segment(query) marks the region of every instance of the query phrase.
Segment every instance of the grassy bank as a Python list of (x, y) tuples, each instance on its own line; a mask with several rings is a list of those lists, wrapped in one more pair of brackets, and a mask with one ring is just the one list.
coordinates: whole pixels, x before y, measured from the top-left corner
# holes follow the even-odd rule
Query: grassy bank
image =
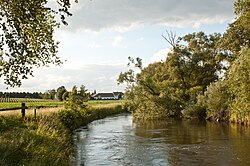
[(92, 104), (85, 110), (78, 111), (66, 110), (62, 110), (43, 115), (39, 115), (36, 121), (34, 121), (32, 116), (27, 116), (25, 120), (21, 119), (20, 115), (0, 115), (0, 166), (32, 165), (36, 166), (43, 165), (69, 165), (69, 156), (73, 154), (72, 130), (85, 125), (94, 120), (106, 117), (107, 116), (117, 114), (123, 112), (124, 110), (121, 103), (105, 103), (97, 105)]

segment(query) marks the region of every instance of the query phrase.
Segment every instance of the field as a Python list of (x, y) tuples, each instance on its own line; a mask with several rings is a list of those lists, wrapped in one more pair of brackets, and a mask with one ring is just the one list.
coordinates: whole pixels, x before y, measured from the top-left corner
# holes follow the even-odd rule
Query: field
[(38, 99), (26, 98), (25, 98), (0, 98), (0, 103), (11, 103), (26, 102), (48, 102), (53, 100)]
[[(60, 110), (64, 107), (64, 102), (55, 101), (51, 100), (34, 99), (18, 98), (4, 98), (6, 99), (0, 98), (0, 109), (7, 109), (12, 108), (21, 107), (21, 104), (23, 101), (28, 108), (26, 111), (26, 113), (27, 115), (35, 113), (34, 112), (34, 108), (40, 108), (38, 109), (37, 110), (37, 114), (42, 114), (40, 113), (46, 114)], [(91, 107), (95, 108), (102, 107), (112, 107), (113, 105), (122, 104), (123, 102), (123, 100), (91, 100), (86, 103)], [(15, 110), (13, 111), (0, 111), (0, 115), (10, 115), (17, 114), (21, 115), (20, 112), (20, 111)]]
[[(124, 112), (125, 110), (121, 103), (124, 101), (89, 101), (88, 104), (89, 105), (88, 110), (65, 110), (61, 107), (53, 108), (55, 109), (45, 111), (41, 108), (40, 114), (37, 115), (37, 119), (33, 121), (33, 115), (27, 114), (27, 118), (21, 120), (20, 111), (15, 111), (16, 114), (10, 114), (11, 111), (5, 111), (0, 113), (5, 113), (5, 115), (0, 114), (0, 166), (32, 165), (36, 165), (40, 166), (45, 165), (69, 165), (70, 159), (74, 153), (73, 136), (73, 131), (81, 126), (84, 126), (90, 122), (97, 119)], [(4, 106), (11, 107), (14, 103), (6, 103), (0, 103), (1, 104), (7, 104)], [(38, 101), (36, 105), (41, 105), (45, 103)], [(63, 104), (63, 101), (57, 104)], [(30, 103), (27, 103), (28, 106)]]
[[(64, 103), (62, 102), (52, 101), (52, 100), (50, 101), (29, 101), (24, 102), (27, 107), (32, 108), (47, 107), (54, 107), (63, 106)], [(21, 107), (21, 103), (23, 103), (22, 101), (19, 101), (15, 102), (0, 102), (0, 109), (11, 108)]]
[[(34, 108), (37, 107), (46, 106), (44, 107), (48, 106), (52, 107), (54, 106), (56, 107), (65, 105), (64, 104), (64, 102), (55, 101), (51, 100), (35, 99), (17, 98), (0, 98), (0, 109), (9, 108), (21, 107), (21, 103), (25, 103), (26, 105), (26, 106)], [(86, 103), (90, 105), (91, 106), (108, 105), (113, 104), (119, 104), (123, 103), (123, 100), (91, 100)]]
[(113, 105), (122, 104), (124, 103), (124, 100), (91, 100), (87, 102), (88, 105), (93, 107), (97, 107), (101, 106), (101, 107), (105, 106), (109, 106)]

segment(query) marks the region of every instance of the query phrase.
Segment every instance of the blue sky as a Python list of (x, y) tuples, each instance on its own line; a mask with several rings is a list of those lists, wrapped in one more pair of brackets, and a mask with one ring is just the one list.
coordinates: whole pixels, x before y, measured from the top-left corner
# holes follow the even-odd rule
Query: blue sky
[[(234, 20), (233, 6), (234, 0), (135, 0), (79, 0), (79, 3), (73, 4), (71, 9), (73, 16), (68, 19), (69, 25), (56, 30), (55, 39), (60, 42), (58, 54), (62, 60), (66, 60), (63, 65), (59, 67), (55, 66), (45, 67), (35, 69), (34, 76), (24, 81), (22, 86), (18, 88), (11, 88), (7, 91), (32, 91), (44, 92), (50, 89), (55, 89), (63, 85), (69, 90), (75, 85), (79, 87), (82, 84), (86, 86), (89, 91), (97, 90), (97, 92), (124, 91), (125, 86), (118, 86), (116, 81), (118, 76), (121, 71), (126, 71), (127, 59), (129, 56), (142, 58), (145, 67), (150, 63), (163, 59), (171, 48), (165, 40), (161, 36), (167, 30), (175, 32), (177, 36), (182, 36), (186, 34), (201, 31), (208, 33), (220, 32), (223, 33), (226, 29), (227, 25)], [(6, 85), (1, 83), (0, 88), (5, 91)]]

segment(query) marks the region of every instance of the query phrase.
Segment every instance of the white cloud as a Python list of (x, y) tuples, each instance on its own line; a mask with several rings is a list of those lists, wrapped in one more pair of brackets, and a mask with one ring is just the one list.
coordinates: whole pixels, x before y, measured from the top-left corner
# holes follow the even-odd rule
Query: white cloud
[(234, 17), (233, 8), (234, 0), (180, 0), (176, 1), (170, 0), (138, 0), (134, 1), (130, 0), (95, 0), (91, 1), (87, 0), (81, 0), (78, 4), (74, 5), (72, 11), (73, 13), (73, 17), (69, 18), (69, 27), (75, 30), (83, 30), (98, 31), (108, 29), (119, 31), (124, 31), (141, 26), (148, 25), (165, 25), (175, 27), (197, 27), (204, 24), (222, 23), (230, 20)]
[(172, 49), (167, 48), (166, 49), (162, 49), (157, 52), (151, 57), (151, 61), (152, 63), (155, 62), (159, 62), (165, 60), (168, 54), (171, 50)]
[[(19, 88), (12, 88), (4, 91), (19, 91), (24, 92), (28, 90), (30, 92), (45, 92), (46, 90), (55, 89), (63, 85), (69, 90), (75, 85), (79, 87), (81, 85), (85, 85), (89, 91), (93, 91), (93, 90), (109, 92), (116, 91), (124, 91), (126, 85), (117, 85), (117, 79), (120, 72), (126, 70), (126, 63), (120, 63), (102, 62), (95, 64), (85, 64), (81, 67), (75, 68), (53, 67), (47, 68), (43, 67), (35, 70), (34, 73), (35, 76), (23, 81), (23, 85)], [(7, 86), (1, 83), (0, 87), (3, 91)]]
[(121, 46), (120, 45), (123, 40), (123, 37), (119, 35), (119, 36), (114, 37), (112, 42), (112, 46), (115, 47)]
[(193, 28), (195, 29), (199, 29), (201, 25), (201, 23), (200, 22), (196, 22), (195, 24), (194, 22)]

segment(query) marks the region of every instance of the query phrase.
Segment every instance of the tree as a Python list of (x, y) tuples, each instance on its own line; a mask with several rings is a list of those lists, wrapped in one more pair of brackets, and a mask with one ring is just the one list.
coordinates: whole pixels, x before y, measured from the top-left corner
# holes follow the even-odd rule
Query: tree
[(198, 94), (203, 94), (209, 84), (215, 81), (219, 78), (218, 74), (223, 70), (223, 66), (221, 63), (227, 55), (226, 53), (216, 48), (216, 44), (222, 35), (219, 34), (207, 35), (202, 32), (197, 33), (188, 34), (174, 42), (173, 39), (167, 40), (173, 44), (173, 48), (164, 62), (159, 62), (151, 64), (144, 68), (142, 67), (140, 58), (135, 59), (129, 58), (131, 64), (138, 68), (140, 72), (136, 74), (135, 70), (130, 69), (126, 72), (119, 75), (118, 82), (122, 83), (127, 82), (128, 83), (126, 95), (126, 98), (135, 116), (139, 117), (156, 118), (162, 118), (171, 116), (180, 117), (181, 115), (181, 111), (193, 105), (197, 102), (197, 98)]
[(229, 91), (232, 97), (232, 100), (230, 104), (231, 114), (232, 115), (231, 120), (236, 121), (242, 122), (246, 122), (247, 120), (246, 118), (250, 116), (249, 112), (250, 104), (250, 53), (250, 49), (248, 48), (243, 48), (241, 52), (240, 51), (240, 56), (234, 61), (228, 72), (228, 81)]
[(250, 47), (250, 37), (249, 39), (250, 33), (250, 1), (248, 0), (236, 0), (235, 4), (234, 5), (236, 17), (235, 21), (228, 26), (227, 31), (223, 34), (223, 38), (220, 40), (220, 44), (219, 44), (225, 51), (229, 51), (231, 52), (231, 56), (229, 56), (229, 58), (232, 62), (239, 54), (239, 53), (243, 47)]
[(229, 107), (230, 95), (228, 91), (228, 82), (225, 80), (220, 80), (210, 84), (207, 88), (206, 93), (205, 91), (204, 95), (199, 95), (198, 98), (198, 104), (201, 105), (206, 108), (207, 114), (207, 118), (219, 121), (228, 121), (229, 119)]
[(72, 89), (72, 90), (69, 94), (69, 96), (66, 101), (65, 104), (65, 108), (68, 109), (78, 111), (83, 110), (85, 109), (87, 105), (85, 104), (88, 100), (87, 98), (83, 98), (81, 94), (77, 91), (77, 87), (75, 85)]
[(42, 96), (43, 99), (51, 99), (50, 96), (51, 95), (47, 92), (45, 92)]
[(227, 30), (224, 34), (218, 45), (225, 51), (223, 52), (229, 52), (230, 56), (229, 57), (230, 66), (231, 65), (226, 73), (226, 81), (228, 85), (227, 91), (229, 92), (231, 99), (229, 102), (230, 116), (231, 114), (230, 120), (237, 122), (245, 122), (249, 121), (250, 115), (249, 116), (250, 98), (249, 93), (250, 89), (249, 87), (249, 83), (250, 75), (249, 77), (250, 67), (250, 50), (249, 52), (250, 44), (250, 37), (249, 39), (250, 33), (250, 0), (237, 0), (234, 4), (236, 18), (234, 22), (230, 24)]
[(49, 96), (50, 94), (50, 99), (54, 100), (56, 96), (56, 90), (54, 89), (50, 90), (48, 90)]
[(87, 91), (88, 91), (84, 85), (81, 85), (80, 88), (79, 95), (80, 99), (81, 97), (84, 102), (86, 100), (87, 102), (90, 98), (89, 92), (88, 94)]
[(58, 16), (60, 17), (62, 23), (66, 25), (66, 16), (72, 16), (69, 11), (70, 5), (70, 0), (57, 0), (58, 10), (47, 6), (48, 0), (0, 0), (0, 77), (4, 78), (6, 84), (13, 87), (21, 85), (21, 80), (33, 75), (33, 67), (47, 66), (50, 64), (60, 65), (62, 62), (57, 55), (56, 55), (59, 43), (55, 41), (53, 37), (55, 28), (59, 27), (60, 23), (56, 21)]
[(63, 94), (68, 91), (66, 89), (64, 86), (62, 86), (58, 88), (56, 94), (56, 99), (60, 101), (64, 100), (63, 99)]
[(65, 91), (62, 96), (62, 100), (65, 101), (66, 101), (69, 96), (69, 92), (67, 91)]

